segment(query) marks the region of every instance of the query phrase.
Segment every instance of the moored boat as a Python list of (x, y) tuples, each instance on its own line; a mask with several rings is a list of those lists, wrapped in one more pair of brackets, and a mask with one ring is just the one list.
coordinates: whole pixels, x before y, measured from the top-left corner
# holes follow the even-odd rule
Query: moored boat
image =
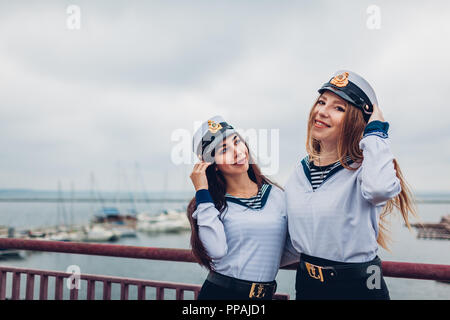
[(188, 220), (184, 212), (180, 211), (170, 210), (166, 210), (158, 215), (140, 214), (138, 215), (137, 230), (145, 232), (178, 232), (190, 230), (190, 225)]

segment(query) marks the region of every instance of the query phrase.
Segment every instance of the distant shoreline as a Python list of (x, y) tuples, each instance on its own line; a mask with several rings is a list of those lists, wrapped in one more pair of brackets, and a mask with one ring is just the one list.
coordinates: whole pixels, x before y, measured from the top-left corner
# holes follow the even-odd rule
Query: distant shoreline
[[(60, 198), (55, 198), (51, 197), (47, 198), (43, 197), (33, 198), (24, 197), (4, 198), (0, 198), (0, 202), (11, 202), (18, 203), (22, 202), (39, 203), (55, 203), (62, 202), (91, 203), (134, 203), (132, 202), (141, 203), (158, 203), (162, 202), (175, 203), (185, 203), (189, 202), (193, 198), (137, 198), (133, 199), (127, 198), (105, 198), (101, 199), (91, 198), (72, 198), (68, 197)], [(450, 204), (450, 198), (446, 199), (416, 199), (416, 203), (421, 204)]]
[(111, 198), (100, 199), (84, 198), (28, 198), (22, 198), (16, 197), (18, 198), (0, 198), (0, 202), (105, 202), (110, 203), (115, 202), (122, 203), (145, 202), (149, 203), (156, 202), (188, 202), (192, 199), (163, 198), (149, 199), (144, 199), (140, 198), (136, 199), (123, 198), (119, 199)]
[[(90, 190), (92, 191), (80, 190), (71, 192), (69, 191), (61, 191), (22, 189), (0, 189), (0, 203), (9, 202), (17, 203), (21, 202), (30, 203), (51, 203), (64, 202), (68, 203), (72, 202), (77, 203), (134, 203), (159, 203), (163, 202), (172, 203), (188, 203), (195, 195), (195, 190), (189, 191), (185, 190), (181, 191), (152, 191), (148, 192), (138, 191), (104, 191)], [(442, 192), (416, 192), (414, 196), (417, 204), (450, 204), (450, 193)]]

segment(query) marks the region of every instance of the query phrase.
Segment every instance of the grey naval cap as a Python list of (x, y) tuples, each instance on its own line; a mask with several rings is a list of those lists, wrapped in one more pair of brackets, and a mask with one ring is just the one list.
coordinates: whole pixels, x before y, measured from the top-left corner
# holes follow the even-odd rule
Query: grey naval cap
[(236, 133), (235, 129), (225, 121), (223, 117), (219, 116), (214, 116), (203, 123), (197, 130), (194, 135), (193, 140), (193, 152), (200, 158), (204, 161), (214, 163), (214, 158), (212, 152), (214, 151), (218, 144), (222, 142), (225, 138), (234, 133)]
[(354, 72), (347, 70), (339, 70), (334, 74), (332, 78), (319, 89), (319, 93), (322, 93), (327, 90), (336, 94), (348, 102), (362, 111), (365, 120), (367, 123), (373, 111), (373, 105), (378, 103), (374, 90), (364, 78)]

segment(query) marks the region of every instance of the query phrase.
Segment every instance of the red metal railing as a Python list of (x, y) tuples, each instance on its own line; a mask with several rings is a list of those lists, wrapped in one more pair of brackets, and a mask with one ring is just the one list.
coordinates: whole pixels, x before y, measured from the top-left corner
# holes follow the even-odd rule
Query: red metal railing
[(137, 286), (137, 300), (146, 300), (146, 288), (155, 288), (156, 300), (164, 300), (166, 289), (175, 290), (176, 300), (183, 300), (185, 291), (190, 291), (194, 293), (194, 299), (196, 299), (200, 290), (200, 285), (194, 285), (171, 282), (151, 281), (138, 279), (92, 275), (86, 274), (80, 274), (78, 287), (75, 286), (75, 282), (73, 277), (74, 273), (69, 273), (53, 271), (11, 267), (4, 267), (0, 266), (0, 300), (5, 300), (6, 296), (7, 273), (12, 273), (12, 279), (11, 300), (17, 300), (21, 298), (21, 274), (26, 275), (25, 300), (34, 300), (34, 288), (36, 277), (40, 277), (39, 288), (39, 300), (48, 300), (49, 279), (53, 277), (55, 279), (54, 296), (54, 300), (62, 300), (64, 286), (69, 281), (71, 285), (69, 291), (70, 300), (77, 300), (79, 297), (79, 289), (82, 285), (81, 281), (85, 281), (87, 285), (86, 295), (85, 299), (94, 301), (96, 292), (96, 283), (99, 282), (103, 284), (103, 300), (111, 300), (112, 285), (116, 284), (120, 285), (120, 300), (129, 300), (129, 290), (130, 286)]
[[(144, 259), (186, 262), (196, 262), (190, 250), (131, 246), (104, 244), (51, 241), (6, 238), (0, 238), (0, 248), (80, 254)], [(184, 299), (184, 294), (187, 290), (192, 292), (195, 300), (201, 288), (199, 285), (171, 282), (151, 281), (147, 280), (104, 276), (96, 275), (80, 274), (80, 280), (87, 281), (87, 291), (86, 300), (95, 300), (95, 282), (103, 282), (103, 300), (111, 300), (111, 284), (120, 284), (120, 294), (122, 300), (128, 300), (129, 285), (137, 286), (137, 300), (146, 300), (146, 288), (154, 288), (156, 292), (156, 300), (163, 300), (166, 289), (175, 290), (175, 298), (179, 300)], [(0, 300), (4, 300), (6, 296), (6, 286), (8, 278), (8, 272), (12, 274), (11, 300), (20, 299), (21, 275), (26, 275), (25, 299), (34, 299), (34, 291), (35, 277), (40, 276), (39, 299), (47, 301), (48, 293), (49, 278), (55, 278), (54, 298), (60, 301), (63, 297), (63, 283), (68, 280), (72, 281), (73, 274), (64, 272), (0, 266)], [(70, 291), (70, 300), (78, 299), (78, 289), (73, 285)], [(273, 298), (279, 300), (289, 300), (289, 294), (277, 293)]]
[[(52, 241), (0, 238), (0, 248), (80, 254), (143, 259), (160, 260), (186, 262), (196, 262), (190, 250), (182, 249), (173, 249), (131, 246), (104, 244), (81, 243)], [(163, 282), (82, 274), (79, 279), (87, 281), (88, 286), (86, 299), (94, 299), (95, 293), (95, 282), (103, 282), (103, 299), (111, 299), (111, 284), (118, 283), (121, 287), (121, 299), (128, 299), (128, 287), (135, 284), (138, 288), (138, 299), (146, 299), (145, 288), (150, 287), (156, 288), (156, 299), (164, 299), (164, 288), (176, 290), (176, 299), (183, 299), (185, 291), (193, 291), (196, 299), (201, 286), (179, 283)], [(74, 274), (60, 272), (14, 268), (8, 267), (0, 267), (0, 300), (5, 299), (7, 273), (13, 273), (11, 299), (18, 299), (20, 295), (20, 280), (21, 274), (27, 274), (27, 281), (25, 299), (32, 298), (32, 293), (34, 289), (34, 280), (36, 275), (40, 277), (40, 299), (47, 299), (48, 277), (55, 277), (55, 299), (62, 299), (63, 280), (70, 277)], [(383, 274), (388, 277), (395, 277), (415, 279), (450, 281), (450, 265), (444, 265), (382, 261)], [(78, 290), (71, 289), (69, 298), (78, 299)], [(278, 294), (273, 298), (280, 299), (290, 299), (288, 294)], [(293, 264), (282, 269), (295, 270), (297, 265)]]

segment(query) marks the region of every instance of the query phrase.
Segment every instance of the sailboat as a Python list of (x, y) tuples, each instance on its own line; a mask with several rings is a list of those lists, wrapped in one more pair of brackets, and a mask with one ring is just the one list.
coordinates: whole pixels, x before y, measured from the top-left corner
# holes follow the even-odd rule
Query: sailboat
[(120, 235), (112, 230), (108, 230), (108, 229), (99, 225), (90, 225), (84, 229), (84, 236), (82, 240), (82, 241), (89, 242), (98, 242), (115, 241), (119, 239)]
[[(99, 192), (97, 192), (97, 198), (99, 198), (102, 204), (102, 206), (97, 212), (91, 220), (91, 227), (90, 234), (95, 235), (91, 237), (94, 239), (97, 237), (100, 239), (100, 233), (102, 229), (103, 237), (108, 239), (107, 241), (111, 241), (116, 240), (122, 237), (136, 237), (136, 217), (134, 213), (122, 214), (117, 207), (107, 206), (105, 205), (104, 201)], [(93, 198), (95, 185), (95, 180), (93, 174), (91, 173), (91, 195)], [(99, 240), (92, 240), (93, 241), (101, 241)]]
[[(185, 214), (185, 211), (180, 210), (164, 209), (162, 212), (156, 215), (151, 215), (146, 213), (142, 213), (137, 215), (137, 230), (140, 231), (153, 233), (154, 232), (180, 232), (190, 230), (190, 224)], [(164, 193), (163, 208), (165, 205), (165, 199), (167, 192), (168, 172), (167, 174), (167, 170), (164, 177)]]
[(94, 217), (92, 221), (93, 225), (97, 226), (101, 226), (108, 230), (112, 231), (119, 237), (136, 237), (136, 223), (137, 219), (136, 216), (128, 214), (123, 216), (116, 207), (103, 207)]
[(82, 241), (84, 236), (84, 235), (80, 227), (74, 226), (73, 221), (73, 203), (74, 189), (72, 184), (71, 198), (70, 215), (70, 223), (69, 225), (68, 220), (65, 202), (62, 192), (61, 182), (58, 180), (58, 190), (57, 213), (57, 226), (54, 228), (48, 228), (44, 231), (40, 230), (34, 232), (32, 231), (29, 232), (29, 236), (36, 238), (41, 237), (46, 240), (57, 241)]
[(183, 231), (190, 230), (190, 225), (184, 211), (168, 210), (164, 210), (163, 212), (157, 215), (151, 215), (143, 213), (137, 216), (138, 219), (137, 228), (138, 231), (151, 232), (179, 232)]

